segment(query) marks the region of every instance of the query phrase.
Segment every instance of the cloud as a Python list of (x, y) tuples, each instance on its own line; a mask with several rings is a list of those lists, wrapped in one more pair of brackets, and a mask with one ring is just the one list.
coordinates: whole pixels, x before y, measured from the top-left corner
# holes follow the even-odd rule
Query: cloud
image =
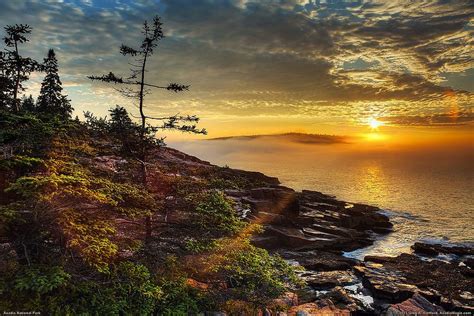
[(444, 126), (465, 125), (474, 123), (474, 113), (470, 112), (455, 112), (451, 113), (447, 113), (428, 115), (399, 116), (395, 116), (386, 118), (382, 118), (381, 120), (390, 124), (400, 125), (417, 126)]
[(137, 35), (143, 20), (157, 13), (163, 17), (166, 38), (150, 61), (148, 79), (156, 83), (179, 82), (191, 84), (191, 91), (184, 94), (155, 93), (148, 98), (148, 111), (164, 113), (193, 111), (210, 116), (289, 115), (335, 117), (356, 120), (370, 112), (390, 116), (427, 116), (443, 112), (451, 106), (452, 100), (446, 100), (446, 94), (456, 94), (456, 105), (464, 111), (473, 105), (472, 85), (466, 84), (474, 80), (472, 68), (474, 2), (468, 0), (410, 1), (393, 1), (371, 0), (330, 2), (294, 0), (154, 0), (130, 1), (112, 0), (74, 1), (19, 1), (0, 1), (0, 18), (4, 24), (27, 23), (34, 27), (30, 43), (21, 48), (25, 54), (41, 60), (49, 47), (57, 49), (64, 83), (76, 109), (83, 110), (93, 105), (94, 98), (111, 106), (116, 103), (131, 104), (117, 95), (107, 98), (106, 93), (116, 93), (102, 85), (92, 85), (85, 76), (110, 71), (127, 74), (129, 60), (119, 55), (118, 48), (121, 43), (138, 45)]

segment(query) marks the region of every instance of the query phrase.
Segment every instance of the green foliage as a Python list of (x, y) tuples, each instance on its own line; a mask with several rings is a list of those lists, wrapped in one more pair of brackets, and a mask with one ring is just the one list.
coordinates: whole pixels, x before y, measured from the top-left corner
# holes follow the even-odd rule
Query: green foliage
[(39, 167), (44, 165), (44, 160), (40, 158), (33, 157), (20, 155), (15, 155), (5, 159), (0, 159), (0, 169), (9, 170), (15, 170), (21, 173), (25, 173)]
[(159, 315), (185, 315), (196, 314), (204, 309), (207, 304), (207, 297), (201, 293), (187, 284), (185, 278), (179, 278), (175, 280), (169, 280), (165, 279), (161, 281), (161, 286), (164, 294), (158, 306), (157, 305)]
[(28, 292), (40, 294), (45, 294), (50, 292), (59, 287), (64, 285), (69, 280), (71, 276), (67, 273), (60, 267), (56, 266), (56, 267), (47, 268), (41, 267), (25, 267), (23, 271), (19, 274), (15, 280), (14, 285), (14, 290), (21, 292)]
[(222, 190), (231, 189), (238, 189), (240, 188), (239, 183), (235, 182), (235, 181), (222, 178), (218, 177), (212, 177), (208, 182), (208, 187), (212, 189)]
[(54, 134), (55, 130), (54, 125), (50, 122), (44, 122), (34, 115), (30, 113), (18, 114), (14, 114), (0, 110), (0, 146), (3, 146), (4, 156), (7, 158), (16, 154), (25, 155), (25, 154), (39, 156), (48, 145), (51, 138)]
[(109, 110), (111, 118), (99, 118), (90, 113), (85, 113), (86, 119), (86, 123), (93, 133), (100, 135), (106, 135), (117, 141), (120, 146), (119, 152), (122, 156), (134, 158), (142, 160), (146, 152), (163, 144), (162, 139), (157, 139), (156, 136), (157, 129), (151, 126), (146, 126), (143, 128), (138, 124), (132, 121), (124, 107), (117, 106)]
[(197, 289), (187, 282), (189, 280), (182, 264), (174, 255), (166, 257), (162, 271), (164, 273), (159, 273), (160, 277), (158, 283), (162, 289), (163, 295), (161, 298), (156, 311), (158, 315), (193, 315), (206, 310), (212, 310), (215, 305), (213, 305), (212, 299), (207, 292)]
[(238, 251), (230, 253), (227, 262), (220, 268), (220, 272), (226, 276), (230, 287), (230, 295), (233, 299), (237, 299), (247, 301), (259, 306), (263, 306), (273, 299), (277, 298), (287, 291), (288, 285), (300, 283), (293, 268), (285, 261), (280, 257), (276, 255), (270, 255), (266, 250), (249, 245)]
[(196, 223), (202, 231), (217, 236), (222, 236), (230, 234), (234, 234), (241, 230), (246, 224), (240, 220), (233, 206), (233, 201), (227, 198), (222, 192), (216, 191), (211, 191), (210, 193), (206, 194), (196, 207)]
[[(162, 301), (163, 293), (162, 289), (157, 285), (148, 269), (142, 265), (129, 262), (121, 262), (114, 266), (109, 274), (96, 275), (94, 280), (87, 280), (75, 279), (73, 275), (67, 273), (60, 267), (24, 267), (14, 275), (7, 278), (3, 277), (0, 281), (3, 291), (0, 301), (0, 307), (5, 306), (12, 308), (33, 310), (40, 311), (45, 314), (56, 315), (151, 315), (156, 307)], [(15, 303), (12, 307), (4, 299)]]
[(214, 249), (218, 246), (218, 242), (215, 240), (198, 240), (193, 238), (186, 241), (185, 248), (192, 253), (198, 254), (199, 253), (208, 252)]
[[(132, 184), (120, 183), (115, 183), (105, 178), (98, 177), (91, 174), (78, 164), (71, 171), (64, 167), (66, 173), (54, 173), (20, 177), (7, 188), (6, 192), (12, 192), (29, 201), (31, 206), (43, 210), (42, 216), (54, 217), (56, 226), (46, 224), (40, 229), (45, 230), (61, 239), (66, 239), (66, 247), (79, 253), (84, 261), (101, 271), (107, 271), (109, 263), (117, 253), (118, 247), (111, 239), (116, 231), (113, 219), (117, 216), (125, 216), (131, 218), (148, 214), (150, 208), (154, 206), (154, 200), (152, 196), (143, 192), (140, 188)], [(18, 211), (24, 209), (25, 205), (23, 203)]]

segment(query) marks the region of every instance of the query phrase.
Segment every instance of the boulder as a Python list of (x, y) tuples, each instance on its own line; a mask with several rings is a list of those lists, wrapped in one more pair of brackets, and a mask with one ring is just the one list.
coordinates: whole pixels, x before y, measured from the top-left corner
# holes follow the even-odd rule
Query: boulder
[(280, 239), (281, 246), (285, 246), (291, 249), (297, 249), (302, 247), (315, 248), (321, 248), (330, 244), (331, 240), (325, 239), (327, 238), (312, 237), (304, 233), (303, 230), (295, 227), (286, 227), (270, 225), (266, 225), (265, 228), (265, 235), (276, 236)]
[(434, 314), (444, 312), (444, 309), (441, 307), (433, 304), (423, 297), (422, 295), (415, 293), (412, 297), (400, 303), (391, 305), (386, 311), (384, 315), (388, 316), (409, 315), (421, 315), (430, 313)]
[(349, 271), (332, 271), (312, 272), (308, 271), (301, 274), (301, 276), (305, 281), (308, 285), (316, 289), (324, 289), (333, 288), (337, 286), (341, 286), (348, 285), (356, 283), (357, 279), (353, 273)]
[(370, 289), (374, 296), (379, 299), (394, 303), (398, 303), (411, 297), (419, 289), (415, 286), (407, 283), (405, 278), (397, 271), (386, 269), (382, 264), (372, 263), (368, 263), (363, 266), (357, 266), (354, 268), (356, 272), (362, 276), (363, 284)]
[(309, 286), (306, 286), (299, 288), (295, 291), (298, 297), (298, 304), (304, 304), (316, 301), (320, 295), (319, 295), (318, 291), (315, 290)]

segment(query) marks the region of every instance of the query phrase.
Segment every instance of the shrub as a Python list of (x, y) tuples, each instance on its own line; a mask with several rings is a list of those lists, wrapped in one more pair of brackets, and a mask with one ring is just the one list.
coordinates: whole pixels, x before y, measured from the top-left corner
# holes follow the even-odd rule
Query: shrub
[(205, 233), (212, 234), (218, 237), (235, 234), (241, 230), (246, 224), (240, 220), (233, 206), (233, 201), (227, 198), (222, 192), (216, 191), (212, 191), (204, 196), (200, 203), (196, 206), (196, 222), (200, 229)]

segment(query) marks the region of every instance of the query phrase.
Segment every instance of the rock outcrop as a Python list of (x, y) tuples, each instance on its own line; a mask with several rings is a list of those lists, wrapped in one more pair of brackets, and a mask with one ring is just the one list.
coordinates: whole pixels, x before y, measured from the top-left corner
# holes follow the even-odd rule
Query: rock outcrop
[(397, 257), (365, 257), (366, 262), (355, 267), (355, 271), (361, 276), (364, 283), (372, 292), (377, 299), (388, 301), (392, 303), (400, 303), (412, 297), (416, 294), (420, 294), (431, 302), (448, 310), (467, 311), (474, 311), (474, 295), (471, 294), (474, 289), (474, 279), (470, 268), (462, 265), (436, 260), (427, 261), (422, 259), (415, 255), (409, 254), (402, 254)]
[[(164, 188), (169, 187), (166, 181), (178, 181), (182, 178), (191, 178), (198, 182), (216, 178), (226, 195), (235, 201), (236, 210), (241, 217), (253, 223), (261, 224), (264, 232), (252, 238), (253, 243), (281, 256), (293, 264), (302, 266), (305, 270), (299, 274), (306, 280), (306, 286), (291, 293), (287, 293), (277, 302), (290, 308), (287, 315), (348, 315), (352, 312), (397, 315), (405, 313), (431, 313), (445, 311), (473, 311), (474, 301), (473, 267), (474, 263), (472, 247), (416, 243), (413, 247), (415, 253), (421, 255), (403, 254), (397, 257), (367, 256), (364, 262), (344, 257), (343, 253), (371, 245), (377, 236), (391, 232), (392, 226), (388, 217), (382, 214), (378, 208), (361, 204), (354, 204), (338, 200), (334, 197), (319, 192), (306, 190), (298, 192), (280, 185), (278, 179), (259, 173), (218, 167), (172, 149), (166, 149), (158, 152), (153, 163), (160, 166), (154, 170), (154, 165), (150, 166), (152, 186), (176, 210), (155, 220), (179, 225), (189, 220), (189, 213), (184, 205), (174, 205), (175, 199)], [(160, 239), (164, 253), (170, 249), (176, 252), (183, 246), (179, 239), (169, 239), (162, 229)], [(120, 161), (106, 159), (97, 161), (98, 167), (106, 171), (120, 173)], [(436, 259), (440, 255), (450, 255), (456, 259), (452, 262), (444, 262)], [(196, 281), (195, 286), (206, 286)]]
[(436, 314), (444, 312), (444, 309), (440, 307), (435, 305), (430, 302), (420, 294), (414, 294), (412, 297), (400, 303), (391, 305), (383, 314), (386, 316), (391, 316), (414, 315), (421, 315), (430, 313), (431, 314)]
[[(386, 233), (390, 231), (392, 226), (387, 217), (379, 213), (377, 208), (360, 204), (352, 204), (337, 200), (333, 197), (314, 191), (296, 192), (292, 189), (281, 186), (269, 186), (271, 187), (256, 188), (246, 191), (230, 190), (226, 193), (241, 205), (248, 205), (251, 211), (248, 219), (263, 225), (265, 232), (253, 240), (256, 245), (269, 249), (289, 249), (300, 252), (313, 250), (350, 251), (373, 243), (373, 232)], [(290, 259), (291, 252), (285, 256)], [(295, 257), (303, 257), (295, 253)]]
[(416, 242), (412, 247), (415, 253), (423, 255), (434, 256), (441, 254), (451, 254), (459, 256), (468, 256), (466, 255), (474, 256), (474, 248), (465, 246), (451, 245), (446, 245), (430, 243)]

